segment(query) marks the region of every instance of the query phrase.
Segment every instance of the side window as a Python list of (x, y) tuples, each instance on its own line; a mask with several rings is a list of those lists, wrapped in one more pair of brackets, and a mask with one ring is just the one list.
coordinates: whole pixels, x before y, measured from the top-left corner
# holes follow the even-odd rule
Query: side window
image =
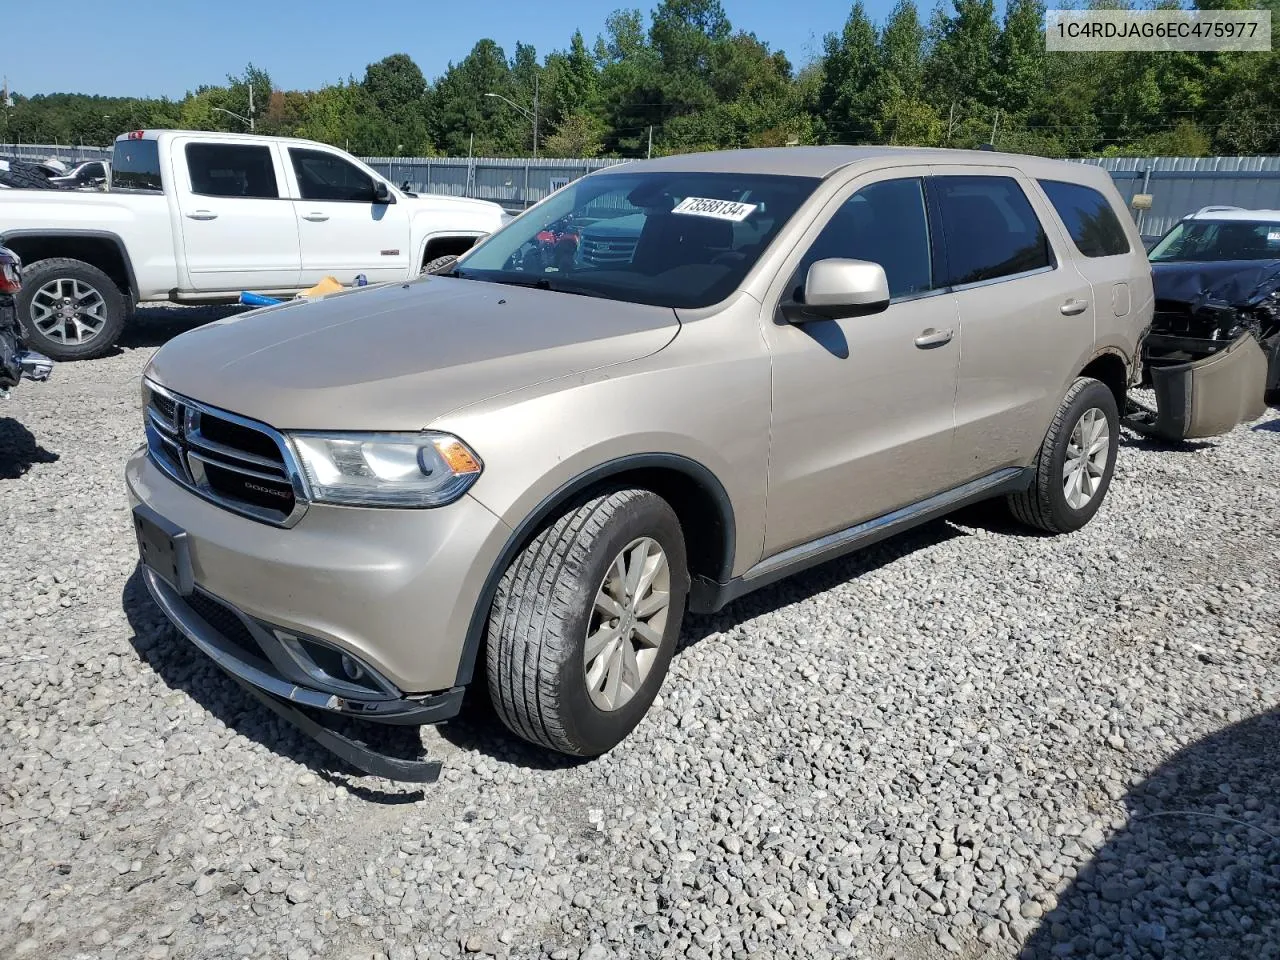
[(1047, 237), (1034, 211), (1018, 183), (1013, 178), (993, 176), (939, 176), (931, 179), (931, 190), (935, 191), (941, 216), (951, 285), (975, 283), (1048, 267), (1051, 263)]
[(148, 190), (161, 191), (162, 182), (157, 140), (151, 139), (126, 139), (117, 141), (114, 147), (111, 174), (111, 185), (113, 189)]
[(338, 156), (322, 151), (302, 149), (290, 149), (289, 153), (298, 182), (301, 199), (311, 200), (342, 201), (371, 203), (375, 202), (373, 179), (359, 168)]
[(280, 198), (270, 148), (266, 146), (205, 143), (189, 143), (185, 149), (192, 193), (206, 196), (267, 199)]
[(792, 298), (802, 300), (803, 286), (810, 266), (818, 260), (832, 258), (858, 259), (879, 263), (885, 270), (891, 297), (896, 298), (930, 290), (934, 287), (929, 231), (922, 181), (918, 178), (881, 181), (862, 188), (840, 206), (806, 253), (795, 275)]
[(1092, 258), (1127, 254), (1131, 249), (1124, 229), (1107, 199), (1098, 191), (1083, 185), (1050, 180), (1039, 180), (1040, 184), (1066, 227), (1076, 247), (1084, 256)]

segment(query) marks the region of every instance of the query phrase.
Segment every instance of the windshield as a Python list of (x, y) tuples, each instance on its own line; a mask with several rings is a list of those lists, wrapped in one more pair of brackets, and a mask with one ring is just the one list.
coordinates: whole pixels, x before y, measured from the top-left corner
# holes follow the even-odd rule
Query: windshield
[(1191, 220), (1179, 223), (1150, 251), (1149, 258), (1152, 262), (1179, 261), (1265, 260), (1280, 258), (1280, 223), (1236, 220)]
[(576, 181), (466, 254), (453, 274), (463, 278), (525, 285), (630, 302), (689, 309), (718, 303), (735, 290), (776, 234), (817, 186), (819, 180), (801, 177), (685, 172), (606, 173)]

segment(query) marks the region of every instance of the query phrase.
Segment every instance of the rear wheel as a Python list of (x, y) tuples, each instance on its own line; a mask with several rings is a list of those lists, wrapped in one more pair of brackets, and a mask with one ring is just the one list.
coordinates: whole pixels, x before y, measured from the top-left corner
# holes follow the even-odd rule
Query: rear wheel
[(1115, 398), (1110, 389), (1097, 380), (1081, 377), (1072, 384), (1047, 432), (1036, 460), (1033, 481), (1027, 490), (1010, 495), (1008, 499), (1011, 512), (1021, 523), (1052, 533), (1064, 533), (1080, 529), (1096, 514), (1108, 490), (1113, 473), (1119, 437), (1119, 415)]
[(645, 715), (662, 685), (679, 633), (689, 586), (684, 539), (677, 517), (665, 500), (648, 491), (631, 489), (600, 495), (561, 515), (526, 547), (507, 570), (499, 586), (490, 615), (486, 664), (489, 690), (496, 710), (508, 728), (525, 739), (569, 755), (587, 757), (604, 753), (624, 739)]
[(57, 361), (88, 359), (104, 355), (114, 345), (123, 329), (127, 309), (125, 299), (110, 277), (94, 266), (78, 260), (55, 258), (35, 262), (24, 269), (22, 290), (18, 295), (19, 318), (26, 340), (31, 347)]

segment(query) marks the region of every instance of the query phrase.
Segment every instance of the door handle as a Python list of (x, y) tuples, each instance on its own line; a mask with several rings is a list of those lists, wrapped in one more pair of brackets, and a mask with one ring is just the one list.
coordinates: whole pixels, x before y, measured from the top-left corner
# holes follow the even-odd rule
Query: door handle
[(953, 329), (947, 329), (939, 330), (929, 327), (913, 340), (916, 346), (923, 349), (927, 349), (944, 345), (950, 342), (953, 337)]
[(330, 219), (328, 215), (320, 212), (313, 212), (303, 216), (303, 219), (312, 222), (324, 222)]
[(1081, 314), (1089, 307), (1089, 300), (1079, 299), (1069, 299), (1060, 306), (1060, 312), (1065, 316), (1072, 316)]
[(201, 209), (187, 213), (188, 218), (199, 221), (207, 221), (216, 219), (218, 215), (212, 211)]

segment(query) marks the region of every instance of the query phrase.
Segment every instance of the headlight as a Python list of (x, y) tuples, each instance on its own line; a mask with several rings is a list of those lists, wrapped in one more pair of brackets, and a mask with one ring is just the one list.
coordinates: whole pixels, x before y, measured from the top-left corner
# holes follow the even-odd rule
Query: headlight
[(427, 432), (413, 434), (395, 433), (364, 434), (307, 432), (289, 434), (303, 468), (311, 501), (352, 506), (431, 507), (447, 504), (461, 496), (481, 474), (482, 462), (461, 440), (448, 434)]

